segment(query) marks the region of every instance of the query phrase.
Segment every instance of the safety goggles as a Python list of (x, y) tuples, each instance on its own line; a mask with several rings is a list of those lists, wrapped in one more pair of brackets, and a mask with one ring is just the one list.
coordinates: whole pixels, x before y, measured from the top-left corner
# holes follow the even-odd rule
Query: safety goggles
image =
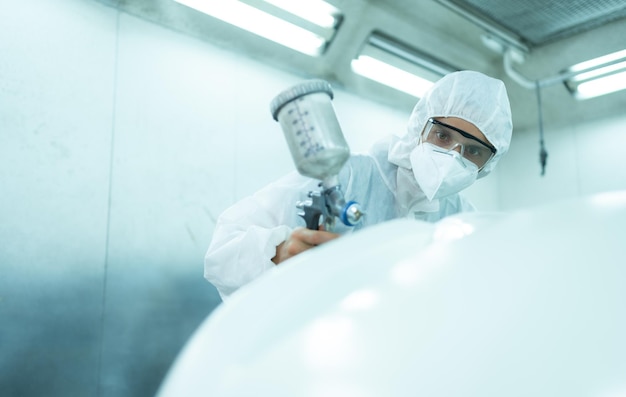
[(430, 117), (424, 130), (422, 138), (424, 142), (430, 143), (447, 151), (456, 150), (465, 158), (473, 163), (481, 170), (496, 153), (496, 149), (487, 143), (460, 129), (444, 123)]

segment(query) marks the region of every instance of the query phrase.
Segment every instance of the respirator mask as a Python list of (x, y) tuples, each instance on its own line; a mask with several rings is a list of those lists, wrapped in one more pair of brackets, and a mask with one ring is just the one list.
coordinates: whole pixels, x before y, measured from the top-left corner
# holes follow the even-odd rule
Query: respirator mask
[(426, 142), (423, 142), (411, 152), (410, 158), (413, 174), (419, 186), (430, 201), (457, 193), (473, 184), (477, 177), (479, 169), (475, 164), (461, 156), (459, 153), (453, 150), (447, 150)]

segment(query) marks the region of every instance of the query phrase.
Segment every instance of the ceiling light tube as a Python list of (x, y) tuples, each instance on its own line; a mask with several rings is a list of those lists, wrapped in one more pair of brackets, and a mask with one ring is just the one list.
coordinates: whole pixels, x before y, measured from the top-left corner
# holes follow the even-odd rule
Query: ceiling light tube
[(577, 99), (587, 99), (626, 89), (626, 50), (622, 50), (617, 52), (582, 62), (572, 66), (567, 71), (575, 74), (563, 82)]
[(421, 98), (434, 83), (425, 79), (403, 70), (366, 55), (362, 55), (355, 59), (351, 63), (351, 67), (354, 72), (368, 78), (419, 98)]
[(454, 71), (454, 68), (437, 61), (428, 55), (423, 53), (404, 44), (379, 33), (374, 33), (369, 37), (368, 41), (372, 46), (380, 49), (408, 62), (409, 62), (436, 73), (442, 76)]
[(179, 3), (192, 8), (228, 23), (308, 55), (316, 56), (323, 52), (326, 40), (322, 37), (300, 27), (239, 1), (214, 1), (192, 0), (174, 0)]
[(599, 57), (573, 65), (569, 70), (576, 71), (581, 71), (612, 63), (622, 59), (626, 59), (626, 50), (622, 50), (617, 52), (616, 52)]
[(459, 70), (442, 61), (380, 32), (376, 31), (369, 36), (358, 57), (351, 62), (351, 68), (357, 74), (419, 98), (423, 96), (437, 80), (447, 74)]
[(575, 90), (575, 96), (579, 99), (587, 99), (607, 94), (626, 89), (626, 70), (624, 72), (612, 74), (604, 77), (580, 83)]
[(339, 10), (328, 3), (320, 0), (296, 1), (298, 0), (266, 0), (264, 1), (291, 13), (305, 20), (324, 28), (335, 28), (338, 22)]

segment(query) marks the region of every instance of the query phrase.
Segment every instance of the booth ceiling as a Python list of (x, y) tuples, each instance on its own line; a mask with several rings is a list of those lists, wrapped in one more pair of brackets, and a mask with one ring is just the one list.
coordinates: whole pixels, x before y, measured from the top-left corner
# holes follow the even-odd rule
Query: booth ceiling
[[(537, 47), (561, 39), (585, 32), (610, 22), (626, 18), (626, 1), (622, 0), (478, 0), (437, 0), (442, 4), (452, 8), (470, 18), (476, 18), (517, 38), (519, 42), (529, 47)], [(391, 0), (398, 7), (407, 7), (410, 0)]]

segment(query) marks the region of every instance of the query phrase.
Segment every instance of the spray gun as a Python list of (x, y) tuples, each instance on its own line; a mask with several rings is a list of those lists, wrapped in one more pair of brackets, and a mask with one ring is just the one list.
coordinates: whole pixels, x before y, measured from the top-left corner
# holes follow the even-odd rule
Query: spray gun
[(330, 84), (323, 80), (309, 80), (294, 86), (282, 92), (271, 101), (270, 107), (273, 118), (280, 123), (297, 170), (301, 175), (320, 180), (320, 191), (309, 191), (307, 200), (297, 203), (298, 215), (304, 218), (307, 228), (317, 230), (320, 225), (320, 217), (326, 231), (333, 231), (337, 217), (347, 226), (353, 226), (359, 223), (364, 214), (359, 204), (353, 201), (346, 202), (338, 178), (338, 173), (349, 158), (350, 150), (344, 138), (331, 102), (333, 94)]

